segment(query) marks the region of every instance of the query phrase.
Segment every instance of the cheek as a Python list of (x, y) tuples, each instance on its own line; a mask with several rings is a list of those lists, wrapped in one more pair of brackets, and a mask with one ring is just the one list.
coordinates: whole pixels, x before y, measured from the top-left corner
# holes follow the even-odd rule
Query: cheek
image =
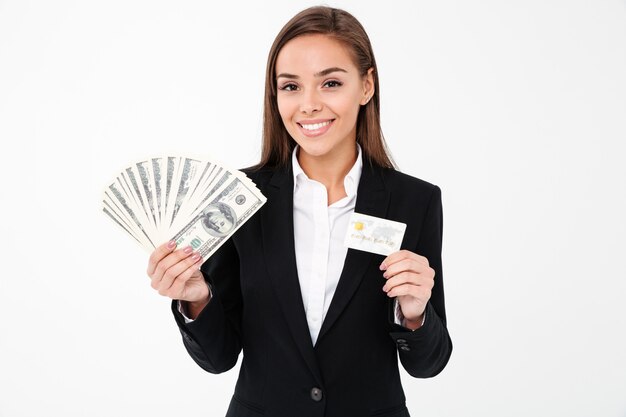
[(283, 125), (290, 137), (294, 138), (293, 137), (297, 135), (297, 129), (292, 122), (292, 118), (293, 118), (296, 112), (296, 106), (293, 102), (293, 100), (277, 98), (277, 105), (280, 117)]
[(279, 113), (281, 117), (284, 122), (289, 121), (293, 115), (294, 111), (294, 105), (293, 101), (288, 98), (278, 96), (277, 101), (277, 105)]
[(334, 109), (336, 113), (343, 115), (344, 118), (351, 120), (353, 119), (356, 120), (360, 106), (359, 100), (354, 98), (356, 96), (350, 96), (348, 97), (344, 97), (336, 101), (334, 105)]

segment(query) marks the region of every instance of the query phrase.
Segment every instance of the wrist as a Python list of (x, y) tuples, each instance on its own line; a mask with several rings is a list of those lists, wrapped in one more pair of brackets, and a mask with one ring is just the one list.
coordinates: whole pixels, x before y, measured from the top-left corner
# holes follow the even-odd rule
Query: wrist
[(419, 328), (423, 325), (424, 319), (424, 313), (423, 313), (415, 319), (409, 319), (405, 317), (403, 321), (403, 327), (405, 327), (411, 330), (415, 330)]
[(185, 315), (194, 321), (206, 306), (210, 300), (210, 296), (205, 299), (197, 301), (181, 301), (182, 307), (186, 313)]
[(190, 301), (183, 301), (182, 306), (187, 316), (194, 321), (197, 317), (210, 301), (212, 297), (212, 290), (210, 285), (207, 281), (206, 286), (208, 291), (205, 297), (201, 298), (200, 300)]

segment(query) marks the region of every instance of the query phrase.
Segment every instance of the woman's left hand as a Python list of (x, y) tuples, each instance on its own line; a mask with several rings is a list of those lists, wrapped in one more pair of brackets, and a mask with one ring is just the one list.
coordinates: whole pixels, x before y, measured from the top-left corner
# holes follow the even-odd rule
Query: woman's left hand
[[(418, 322), (417, 328), (420, 326), (427, 303), (431, 296), (431, 292), (434, 285), (434, 281), (435, 271), (429, 265), (428, 259), (410, 251), (406, 250), (401, 250), (391, 254), (381, 262), (380, 269), (384, 272), (383, 277), (388, 280), (383, 287), (383, 289), (389, 297), (396, 297), (400, 305), (402, 313), (407, 321), (414, 323)], [(416, 327), (415, 323), (412, 327)]]

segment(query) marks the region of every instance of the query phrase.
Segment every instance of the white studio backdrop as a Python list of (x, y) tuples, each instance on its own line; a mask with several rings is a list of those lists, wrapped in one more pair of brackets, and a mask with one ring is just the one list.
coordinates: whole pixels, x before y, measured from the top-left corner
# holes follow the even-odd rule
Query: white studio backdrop
[[(442, 186), (444, 206), (444, 269), (448, 319), (455, 350), (447, 368), (434, 379), (418, 380), (402, 374), (409, 409), (414, 416), (511, 416), (626, 417), (626, 269), (623, 260), (626, 247), (626, 4), (623, 0), (439, 1), (366, 2), (345, 0), (329, 4), (350, 11), (363, 23), (371, 38), (380, 68), (383, 130), (401, 170)], [(259, 156), (265, 58), (275, 34), (294, 13), (315, 3), (300, 1), (265, 2), (151, 1), (47, 1), (0, 0), (0, 227), (0, 417), (224, 415), (235, 385), (239, 365), (221, 376), (205, 373), (187, 356), (167, 302), (150, 288), (145, 271), (148, 256), (100, 212), (100, 193), (107, 181), (121, 168), (139, 158), (167, 152), (215, 157), (236, 168), (254, 164)]]

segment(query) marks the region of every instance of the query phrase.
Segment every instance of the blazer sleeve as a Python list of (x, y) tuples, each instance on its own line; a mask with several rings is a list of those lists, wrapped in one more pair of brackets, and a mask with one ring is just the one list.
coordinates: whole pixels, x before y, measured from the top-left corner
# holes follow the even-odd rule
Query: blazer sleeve
[(183, 342), (189, 354), (196, 363), (205, 370), (211, 373), (221, 373), (230, 369), (236, 364), (241, 348), (241, 330), (242, 300), (239, 276), (239, 261), (237, 252), (231, 238), (202, 265), (201, 270), (206, 281), (210, 284), (212, 291), (212, 297), (207, 305), (193, 322), (186, 324), (183, 315), (178, 311), (177, 300), (172, 301), (172, 311), (182, 336)]
[(405, 370), (413, 377), (425, 378), (434, 376), (441, 372), (446, 365), (452, 352), (452, 343), (446, 325), (446, 320), (441, 253), (442, 249), (443, 218), (442, 213), (441, 191), (438, 186), (434, 186), (422, 225), (418, 242), (415, 252), (428, 259), (430, 267), (435, 270), (435, 282), (430, 299), (426, 307), (424, 325), (414, 331), (394, 323), (393, 298), (389, 303), (390, 319), (393, 330), (390, 334), (398, 347), (400, 361)]

